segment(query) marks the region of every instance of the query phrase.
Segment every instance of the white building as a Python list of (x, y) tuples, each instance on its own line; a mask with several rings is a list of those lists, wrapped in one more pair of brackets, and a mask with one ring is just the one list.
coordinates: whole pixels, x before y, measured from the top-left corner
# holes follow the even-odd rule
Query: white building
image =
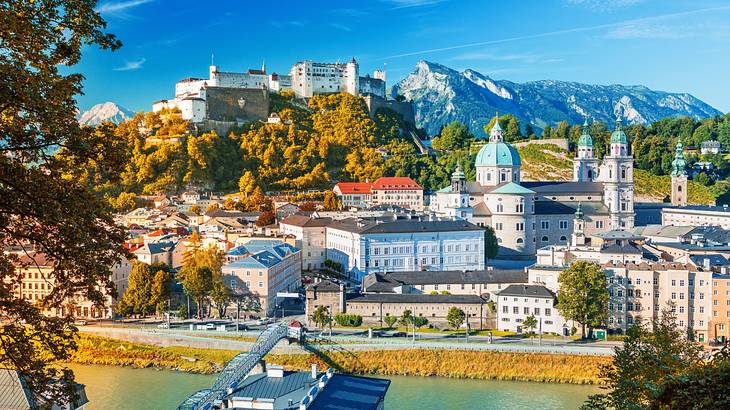
[[(497, 326), (499, 330), (521, 333), (533, 332), (538, 333), (552, 333), (565, 336), (570, 335), (570, 330), (573, 325), (566, 322), (564, 318), (560, 315), (556, 307), (556, 296), (554, 292), (544, 286), (538, 285), (530, 285), (514, 284), (497, 293)], [(524, 325), (524, 320), (532, 315), (536, 320), (535, 328), (527, 329)]]
[(291, 88), (298, 98), (310, 98), (316, 94), (340, 93), (344, 92), (352, 95), (373, 94), (385, 98), (385, 73), (381, 71), (374, 77), (359, 77), (359, 66), (357, 61), (353, 58), (349, 63), (321, 63), (304, 60), (293, 65), (290, 72), (290, 78)]
[(725, 229), (730, 229), (730, 209), (727, 205), (719, 206), (691, 205), (680, 207), (667, 207), (662, 209), (662, 225), (685, 226), (719, 226)]
[(282, 234), (295, 236), (296, 240), (297, 248), (301, 249), (302, 255), (302, 269), (309, 271), (324, 268), (324, 264), (326, 257), (326, 227), (334, 221), (330, 218), (320, 218), (296, 214), (288, 216), (282, 220), (279, 225)]
[(429, 209), (440, 216), (456, 217), (470, 221), (480, 226), (491, 226), (495, 231), (500, 245), (499, 258), (532, 258), (539, 248), (556, 244), (567, 244), (574, 230), (574, 215), (581, 205), (584, 225), (583, 230), (587, 236), (607, 229), (620, 230), (634, 228), (633, 160), (628, 151), (628, 140), (619, 120), (611, 136), (609, 151), (600, 166), (594, 155), (593, 142), (586, 125), (579, 140), (577, 156), (574, 160), (574, 181), (520, 181), (521, 158), (513, 146), (504, 142), (502, 130), (497, 119), (490, 133), (490, 140), (480, 150), (475, 159), (476, 181), (466, 181), (459, 169), (453, 173), (451, 186), (441, 189), (432, 195)]
[(378, 219), (352, 218), (333, 222), (326, 228), (326, 257), (341, 264), (349, 275), (359, 280), (365, 275), (372, 272), (417, 271), (424, 270), (477, 270), (485, 268), (485, 238), (484, 229), (463, 220), (439, 220), (408, 217), (402, 218), (395, 217), (387, 219)]

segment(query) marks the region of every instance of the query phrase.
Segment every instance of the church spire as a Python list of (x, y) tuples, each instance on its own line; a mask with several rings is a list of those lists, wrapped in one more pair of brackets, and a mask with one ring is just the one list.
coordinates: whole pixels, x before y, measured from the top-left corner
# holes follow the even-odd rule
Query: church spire
[(494, 125), (490, 131), (490, 142), (503, 142), (503, 138), (502, 129), (499, 123), (499, 118), (498, 113), (496, 113)]
[(671, 175), (672, 177), (683, 176), (687, 176), (686, 167), (686, 162), (684, 158), (683, 151), (683, 146), (681, 142), (682, 141), (678, 141), (675, 147), (675, 155), (674, 159), (671, 164), (672, 168)]

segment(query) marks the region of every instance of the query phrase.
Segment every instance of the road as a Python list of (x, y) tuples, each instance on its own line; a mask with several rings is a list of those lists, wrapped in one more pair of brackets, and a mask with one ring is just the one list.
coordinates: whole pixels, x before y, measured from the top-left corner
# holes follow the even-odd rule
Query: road
[[(470, 336), (468, 344), (463, 335), (417, 332), (415, 342), (410, 334), (406, 337), (394, 337), (392, 331), (379, 332), (382, 336), (369, 339), (366, 330), (356, 329), (334, 329), (331, 337), (328, 331), (319, 334), (315, 332), (311, 333), (316, 346), (323, 349), (344, 349), (356, 351), (372, 350), (425, 349), (452, 349), (516, 352), (532, 352), (595, 355), (613, 355), (613, 348), (618, 344), (610, 342), (587, 343), (557, 339), (544, 339), (540, 345), (538, 339), (527, 339), (515, 337), (493, 337), (490, 344), (487, 336)], [(247, 351), (263, 328), (252, 322), (248, 322), (249, 330), (243, 331), (190, 331), (188, 326), (174, 327), (170, 329), (159, 329), (155, 323), (140, 323), (133, 325), (117, 326), (80, 326), (82, 332), (134, 342), (163, 346), (183, 346), (204, 348)], [(301, 346), (283, 341), (274, 349), (274, 353), (306, 353)], [(251, 339), (251, 341), (233, 339), (237, 336)]]

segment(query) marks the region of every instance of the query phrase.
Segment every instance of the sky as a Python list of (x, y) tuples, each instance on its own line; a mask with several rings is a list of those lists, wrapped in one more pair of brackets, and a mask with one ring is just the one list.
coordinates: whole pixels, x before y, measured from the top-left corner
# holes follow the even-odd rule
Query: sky
[(207, 77), (211, 60), (224, 71), (242, 72), (250, 68), (260, 68), (264, 60), (268, 72), (288, 73), (292, 64), (306, 59), (321, 62), (349, 61), (353, 56), (359, 61), (361, 75), (386, 68), (388, 86), (410, 74), (419, 60), (437, 62), (458, 70), (470, 68), (493, 78), (520, 82), (549, 79), (599, 84), (643, 85), (656, 90), (690, 93), (725, 113), (730, 111), (730, 0), (530, 0), (514, 1), (480, 0), (380, 0), (358, 1), (290, 0), (264, 1), (234, 0), (199, 1), (195, 0), (100, 0), (97, 8), (108, 23), (108, 31), (118, 36), (124, 47), (113, 52), (86, 46), (81, 63), (71, 69), (84, 75), (84, 95), (79, 97), (79, 108), (85, 110), (98, 103), (112, 101), (134, 111), (150, 111), (152, 101), (174, 97), (174, 82), (187, 77)]

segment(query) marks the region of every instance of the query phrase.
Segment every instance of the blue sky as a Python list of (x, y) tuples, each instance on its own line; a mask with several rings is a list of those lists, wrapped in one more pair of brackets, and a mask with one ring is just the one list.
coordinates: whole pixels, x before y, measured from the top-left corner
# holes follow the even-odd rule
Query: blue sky
[(519, 82), (544, 79), (566, 80), (598, 84), (642, 84), (654, 89), (690, 93), (727, 113), (730, 109), (730, 2), (719, 0), (560, 0), (524, 1), (473, 0), (265, 1), (221, 0), (205, 2), (190, 0), (102, 0), (97, 7), (125, 46), (115, 52), (87, 48), (81, 63), (74, 69), (86, 75), (84, 95), (78, 98), (82, 110), (104, 101), (113, 101), (133, 110), (150, 110), (152, 101), (173, 96), (175, 81), (190, 76), (206, 77), (212, 54), (216, 65), (228, 72), (260, 67), (264, 59), (269, 72), (288, 73), (291, 64), (299, 60), (330, 61), (359, 59), (362, 74), (386, 66), (389, 85), (406, 76), (420, 59), (437, 62), (459, 70), (470, 68), (494, 78)]

